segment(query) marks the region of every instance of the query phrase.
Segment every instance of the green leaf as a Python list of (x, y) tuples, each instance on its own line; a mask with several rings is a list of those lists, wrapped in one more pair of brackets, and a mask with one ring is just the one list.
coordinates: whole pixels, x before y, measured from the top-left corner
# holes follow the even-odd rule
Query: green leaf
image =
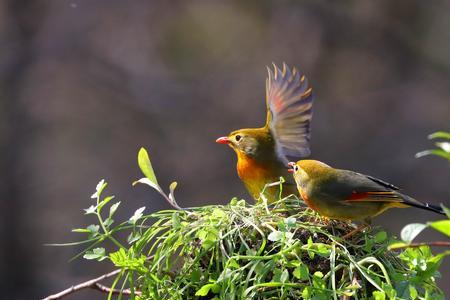
[(375, 235), (374, 239), (376, 243), (380, 243), (384, 242), (387, 238), (387, 233), (385, 231), (381, 231), (379, 232)]
[(162, 192), (162, 191), (159, 185), (156, 184), (147, 178), (142, 178), (138, 180), (133, 182), (132, 185), (134, 186), (139, 183), (145, 184), (149, 186), (158, 191)]
[(87, 228), (86, 228), (90, 234), (90, 237), (94, 237), (98, 235), (99, 233), (100, 226), (99, 225), (95, 225), (94, 224), (87, 226)]
[(85, 228), (75, 228), (77, 229), (72, 229), (72, 232), (81, 233), (90, 233), (90, 230), (89, 230)]
[(307, 300), (311, 299), (312, 289), (312, 287), (308, 286), (304, 288), (302, 292), (302, 298), (306, 300)]
[(105, 253), (105, 249), (103, 248), (95, 248), (91, 250), (86, 252), (83, 256), (83, 258), (90, 260), (96, 259), (100, 261), (106, 258)]
[(415, 300), (418, 296), (418, 292), (417, 291), (413, 285), (409, 285), (409, 290), (410, 298), (411, 300)]
[(108, 228), (109, 227), (113, 224), (114, 220), (111, 218), (109, 217), (105, 219), (104, 222), (104, 226)]
[(99, 203), (98, 208), (99, 212), (105, 204), (106, 205), (110, 200), (111, 202), (112, 198), (113, 200), (115, 196), (109, 196), (105, 198)]
[(431, 139), (441, 138), (444, 139), (450, 139), (450, 132), (439, 131), (429, 135), (428, 138)]
[(92, 199), (96, 199), (99, 198), (103, 190), (106, 186), (107, 184), (104, 179), (101, 179), (96, 186), (96, 190), (91, 196)]
[(143, 216), (143, 211), (145, 210), (145, 206), (143, 207), (142, 207), (136, 210), (133, 215), (129, 220), (128, 222), (131, 224), (135, 225), (138, 220)]
[(408, 243), (412, 241), (420, 232), (424, 230), (427, 226), (426, 224), (418, 223), (411, 223), (413, 224), (409, 224), (404, 227), (401, 232), (401, 239)]
[(177, 182), (172, 182), (169, 186), (169, 199), (173, 201), (174, 203), (175, 201), (174, 194), (174, 190), (175, 190), (177, 186)]
[(433, 149), (431, 150), (427, 150), (420, 152), (415, 155), (416, 158), (418, 158), (429, 155), (436, 155), (442, 157), (446, 159), (450, 159), (450, 153), (447, 152), (441, 149)]
[(289, 273), (287, 269), (285, 269), (281, 274), (280, 278), (280, 282), (284, 283), (288, 281), (289, 277)]
[(211, 217), (219, 221), (225, 218), (228, 215), (223, 211), (225, 210), (217, 208), (215, 209), (214, 209), (211, 215)]
[(309, 279), (309, 271), (308, 266), (302, 263), (298, 267), (294, 269), (293, 273), (294, 277), (295, 277), (300, 280), (304, 281)]
[(115, 213), (121, 202), (120, 201), (115, 203), (110, 207), (109, 216), (110, 217), (112, 217)]
[(138, 164), (142, 172), (150, 181), (156, 185), (158, 185), (158, 184), (151, 162), (149, 156), (145, 148), (140, 148), (138, 155)]
[(381, 291), (375, 291), (371, 294), (373, 295), (373, 299), (376, 300), (384, 300), (386, 299), (386, 295), (385, 292)]
[(180, 218), (178, 213), (173, 213), (171, 218), (172, 222), (172, 225), (174, 229), (179, 229), (181, 227), (181, 223)]
[(218, 286), (220, 290), (220, 286), (219, 285), (214, 283), (209, 283), (211, 284), (206, 284), (201, 287), (195, 294), (195, 296), (206, 296), (209, 292), (210, 290), (214, 293), (218, 292), (217, 288)]
[(190, 275), (191, 281), (191, 282), (195, 283), (200, 281), (201, 277), (201, 273), (200, 270), (196, 269), (191, 272), (191, 277)]
[(436, 221), (428, 224), (436, 230), (450, 237), (450, 220), (442, 220), (438, 221)]
[(269, 240), (273, 242), (280, 241), (283, 237), (283, 233), (279, 231), (272, 231), (268, 236), (268, 240)]
[(448, 142), (439, 142), (435, 144), (437, 145), (436, 146), (440, 148), (445, 151), (445, 152), (450, 153), (450, 143)]
[(84, 208), (85, 214), (85, 215), (90, 214), (95, 214), (96, 212), (97, 206), (91, 205), (89, 208), (85, 209)]
[(295, 228), (296, 226), (296, 218), (292, 217), (287, 217), (289, 218), (285, 218), (284, 221), (285, 225), (289, 228)]
[(116, 266), (120, 267), (126, 265), (126, 264), (128, 260), (127, 254), (123, 248), (121, 248), (117, 251), (109, 254), (109, 258), (110, 257), (112, 263)]
[(322, 243), (314, 243), (312, 248), (316, 250), (318, 255), (322, 256), (323, 257), (328, 257), (330, 254), (331, 253), (330, 246), (326, 244)]
[(321, 271), (316, 271), (313, 275), (314, 277), (323, 278), (324, 275), (323, 274)]

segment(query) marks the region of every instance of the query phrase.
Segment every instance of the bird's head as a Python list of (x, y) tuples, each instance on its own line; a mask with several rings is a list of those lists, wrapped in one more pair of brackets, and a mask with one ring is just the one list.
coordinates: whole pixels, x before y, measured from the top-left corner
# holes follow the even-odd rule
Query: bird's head
[(308, 180), (318, 178), (322, 178), (331, 172), (328, 172), (333, 169), (326, 164), (316, 160), (300, 160), (296, 162), (288, 162), (288, 171), (293, 174), (295, 179), (298, 184), (307, 182)]
[(264, 128), (252, 128), (250, 129), (242, 129), (231, 132), (228, 136), (221, 137), (216, 140), (217, 143), (229, 145), (238, 155), (243, 155), (253, 157), (257, 157), (262, 154), (267, 153), (273, 153), (274, 143), (272, 137), (268, 131)]

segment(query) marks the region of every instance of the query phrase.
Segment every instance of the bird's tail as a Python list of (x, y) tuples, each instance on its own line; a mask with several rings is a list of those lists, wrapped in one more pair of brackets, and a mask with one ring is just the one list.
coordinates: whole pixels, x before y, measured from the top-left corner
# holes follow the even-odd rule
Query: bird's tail
[(445, 214), (442, 208), (439, 206), (427, 203), (424, 203), (417, 200), (413, 198), (406, 195), (402, 195), (403, 197), (404, 203), (408, 205), (437, 213), (442, 215), (446, 215)]

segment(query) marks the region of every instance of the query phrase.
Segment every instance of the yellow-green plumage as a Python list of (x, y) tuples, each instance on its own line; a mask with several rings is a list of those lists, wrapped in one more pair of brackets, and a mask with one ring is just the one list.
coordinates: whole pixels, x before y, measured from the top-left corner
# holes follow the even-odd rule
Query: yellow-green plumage
[(297, 162), (288, 164), (293, 168), (294, 176), (299, 192), (309, 207), (316, 211), (322, 216), (334, 219), (345, 220), (362, 220), (377, 216), (387, 209), (395, 207), (402, 208), (411, 206), (420, 208), (443, 214), (442, 209), (436, 206), (427, 203), (423, 203), (417, 200), (399, 192), (399, 189), (393, 185), (376, 178), (351, 171), (333, 168), (319, 161), (313, 160), (301, 160)]

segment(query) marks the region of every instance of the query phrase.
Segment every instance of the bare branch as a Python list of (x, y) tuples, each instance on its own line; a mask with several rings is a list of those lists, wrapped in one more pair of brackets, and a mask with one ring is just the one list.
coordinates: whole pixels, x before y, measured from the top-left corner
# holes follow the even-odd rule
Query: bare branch
[[(72, 286), (62, 291), (42, 299), (43, 300), (48, 300), (61, 299), (66, 296), (70, 294), (86, 288), (90, 288), (98, 290), (102, 292), (109, 293), (112, 291), (112, 294), (118, 294), (122, 293), (124, 295), (131, 295), (131, 291), (128, 289), (122, 291), (118, 289), (112, 289), (110, 287), (100, 284), (99, 282), (116, 275), (120, 273), (123, 269), (118, 269), (102, 275), (98, 277), (81, 283), (77, 285)], [(153, 255), (152, 255), (148, 257), (147, 256), (147, 260), (153, 259)], [(135, 291), (136, 296), (142, 293), (139, 291)]]
[[(119, 294), (126, 295), (130, 295), (132, 294), (130, 289), (126, 289), (121, 291), (120, 289), (113, 289), (107, 286), (101, 284), (97, 282), (92, 286), (90, 286), (91, 288), (96, 289), (102, 292), (106, 293), (110, 293), (118, 295)], [(141, 295), (141, 292), (139, 291), (135, 291), (134, 294), (137, 295)]]
[(79, 284), (77, 285), (72, 286), (58, 293), (54, 294), (42, 299), (43, 300), (47, 300), (60, 299), (67, 295), (86, 288), (96, 288), (95, 285), (100, 281), (104, 280), (108, 278), (116, 275), (121, 272), (121, 269), (118, 269), (111, 272), (102, 275), (98, 277)]

